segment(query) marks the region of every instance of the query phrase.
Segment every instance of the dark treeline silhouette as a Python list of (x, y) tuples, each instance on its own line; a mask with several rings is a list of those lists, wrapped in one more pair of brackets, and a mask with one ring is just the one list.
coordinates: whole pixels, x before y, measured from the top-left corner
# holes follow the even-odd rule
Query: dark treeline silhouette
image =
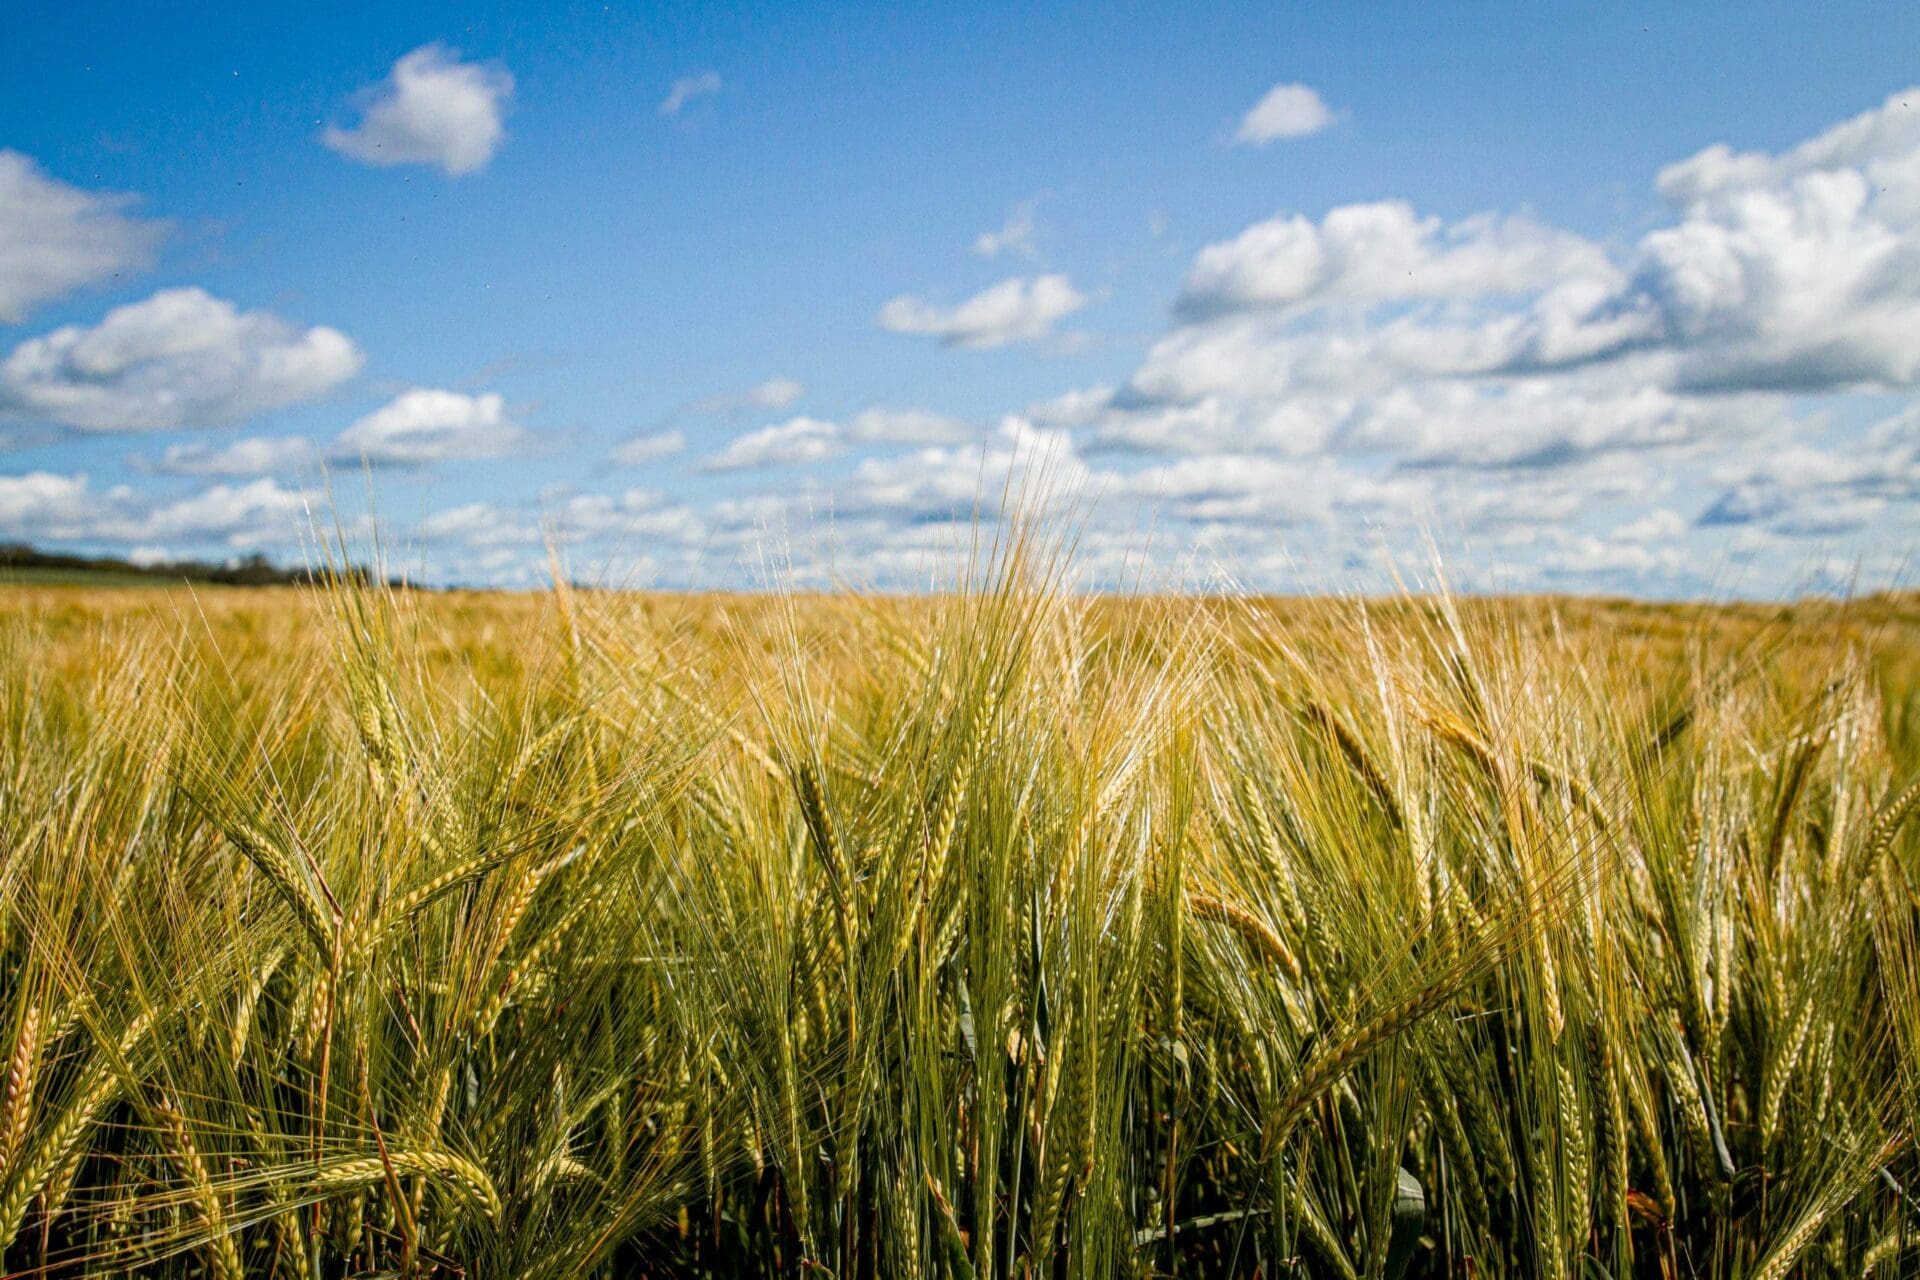
[[(368, 584), (379, 580), (371, 569), (360, 565), (318, 568), (277, 566), (262, 554), (253, 553), (229, 563), (220, 564), (191, 560), (180, 560), (138, 564), (120, 559), (43, 551), (24, 544), (0, 544), (0, 579), (10, 572), (30, 570), (60, 573), (100, 573), (148, 578), (158, 581), (181, 581), (234, 586), (275, 586), (311, 584), (331, 576)], [(390, 578), (386, 585), (393, 587), (408, 586), (403, 580)]]

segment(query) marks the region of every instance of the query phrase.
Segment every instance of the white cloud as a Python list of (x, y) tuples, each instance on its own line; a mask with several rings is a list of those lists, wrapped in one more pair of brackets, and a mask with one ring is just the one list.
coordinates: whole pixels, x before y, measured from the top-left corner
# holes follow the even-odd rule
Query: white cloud
[(1613, 536), (1617, 540), (1634, 543), (1672, 542), (1684, 536), (1689, 525), (1684, 516), (1663, 506), (1614, 529)]
[(825, 460), (838, 454), (842, 448), (840, 428), (831, 422), (806, 417), (796, 417), (786, 422), (767, 426), (735, 438), (720, 452), (708, 458), (702, 465), (708, 472), (802, 465)]
[(508, 416), (502, 396), (494, 392), (474, 396), (446, 390), (412, 389), (352, 424), (336, 438), (329, 452), (337, 459), (414, 467), (449, 460), (498, 458), (520, 451), (529, 441), (528, 433)]
[(1574, 583), (1583, 586), (1630, 581), (1655, 587), (1670, 583), (1687, 583), (1697, 590), (1703, 585), (1703, 573), (1697, 557), (1682, 546), (1616, 533), (1612, 537), (1556, 531), (1543, 540), (1548, 544), (1535, 563), (1526, 567), (1527, 574), (1550, 584)]
[(94, 536), (94, 528), (109, 517), (114, 499), (91, 491), (86, 474), (66, 475), (38, 471), (15, 476), (0, 475), (0, 535), (13, 539), (88, 540)]
[[(1273, 530), (1285, 530), (1287, 549), (1324, 564), (1362, 567), (1390, 546), (1418, 562), (1423, 529), (1473, 538), (1504, 557), (1471, 580), (1513, 586), (1638, 586), (1657, 591), (1713, 589), (1715, 529), (1735, 531), (1747, 563), (1788, 584), (1801, 548), (1839, 538), (1920, 541), (1920, 435), (1910, 414), (1852, 439), (1811, 409), (1803, 394), (1920, 387), (1920, 115), (1896, 99), (1776, 156), (1711, 148), (1660, 175), (1669, 218), (1625, 245), (1604, 245), (1519, 212), (1441, 221), (1397, 200), (1339, 207), (1316, 219), (1279, 215), (1202, 250), (1190, 266), (1169, 327), (1119, 388), (1083, 388), (1028, 407), (1033, 421), (1071, 429), (1096, 463), (1089, 482), (1120, 513), (1151, 507), (1163, 536), (1239, 560), (1254, 576), (1283, 572)], [(928, 451), (856, 467), (868, 511), (906, 510), (917, 521), (965, 491), (958, 459)], [(915, 474), (944, 463), (946, 480)]]
[(1239, 143), (1254, 145), (1264, 145), (1275, 140), (1302, 137), (1321, 131), (1336, 122), (1338, 115), (1329, 109), (1315, 90), (1303, 84), (1283, 83), (1273, 87), (1243, 117), (1235, 136)]
[[(836, 506), (854, 512), (889, 512), (915, 519), (968, 519), (974, 510), (995, 519), (1005, 497), (1017, 506), (1026, 496), (1064, 504), (1085, 490), (1090, 474), (1065, 433), (1040, 430), (1018, 416), (1007, 416), (981, 446), (965, 445), (948, 448), (925, 448), (909, 454), (864, 459), (848, 483), (838, 489)], [(1032, 492), (1022, 486), (1033, 483)]]
[[(784, 377), (710, 396), (681, 412), (740, 416), (741, 433), (698, 464), (715, 473), (790, 466), (785, 474), (701, 480), (714, 497), (686, 505), (651, 489), (602, 494), (565, 490), (441, 511), (419, 526), (435, 565), (465, 581), (540, 581), (547, 537), (556, 535), (588, 577), (611, 565), (642, 566), (651, 581), (706, 582), (708, 556), (733, 557), (728, 580), (753, 579), (760, 544), (786, 541), (823, 572), (888, 586), (950, 582), (928, 566), (956, 564), (1012, 508), (1066, 514), (1088, 583), (1123, 585), (1142, 567), (1270, 588), (1382, 587), (1384, 565), (1424, 566), (1428, 532), (1440, 540), (1457, 583), (1478, 588), (1716, 592), (1729, 565), (1742, 592), (1805, 586), (1809, 557), (1820, 556), (1820, 583), (1846, 585), (1849, 564), (1868, 563), (1883, 582), (1920, 538), (1920, 413), (1909, 408), (1870, 428), (1858, 425), (1920, 384), (1920, 147), (1912, 117), (1889, 104), (1776, 154), (1709, 148), (1660, 175), (1665, 214), (1649, 228), (1605, 245), (1515, 211), (1441, 220), (1391, 200), (1266, 219), (1195, 254), (1166, 328), (1117, 385), (1071, 388), (991, 427), (923, 409), (878, 405), (834, 419), (794, 416), (805, 389)], [(0, 483), (0, 529), (145, 547), (236, 538), (235, 530), (285, 525), (299, 494), (274, 486), (221, 485), (179, 503), (45, 472)], [(1047, 338), (1085, 300), (1063, 277), (1014, 278), (952, 308), (901, 297), (882, 310), (881, 325), (967, 348)], [(276, 473), (244, 442), (174, 447), (149, 469), (206, 474)], [(470, 436), (464, 409), (449, 433), (401, 446), (414, 459), (520, 447), (525, 434)], [(615, 460), (637, 462), (684, 443), (672, 421), (623, 445)]]
[(699, 98), (719, 93), (723, 83), (717, 72), (709, 70), (695, 75), (677, 79), (672, 85), (669, 93), (659, 106), (658, 111), (662, 117), (676, 116), (691, 102)]
[(311, 440), (297, 436), (244, 438), (221, 446), (200, 441), (170, 445), (158, 459), (135, 459), (136, 465), (156, 474), (192, 476), (248, 477), (284, 474), (311, 467), (319, 461), (319, 453)]
[(670, 501), (658, 490), (630, 489), (618, 495), (584, 493), (568, 495), (549, 505), (546, 516), (549, 526), (568, 538), (618, 541), (649, 540), (685, 545), (698, 542), (706, 533), (706, 523), (688, 507)]
[(1298, 215), (1278, 217), (1252, 225), (1232, 240), (1204, 247), (1187, 276), (1177, 308), (1184, 314), (1201, 317), (1260, 309), (1299, 311), (1335, 303), (1368, 304), (1422, 299), (1493, 298), (1522, 296), (1571, 279), (1615, 280), (1619, 275), (1600, 247), (1578, 236), (1547, 227), (1523, 215), (1478, 215), (1448, 226), (1436, 217), (1421, 218), (1406, 202), (1393, 200), (1335, 207), (1317, 225)]
[(175, 288), (112, 310), (96, 327), (66, 326), (20, 344), (0, 364), (0, 416), (52, 423), (94, 433), (227, 425), (264, 412), (319, 398), (359, 372), (362, 354), (346, 336), (326, 326), (301, 329), (264, 311), (246, 312), (197, 288)]
[(402, 56), (386, 80), (363, 95), (362, 120), (352, 129), (329, 127), (321, 138), (326, 146), (354, 160), (381, 167), (414, 164), (436, 167), (451, 177), (483, 170), (505, 138), (504, 114), (514, 90), (513, 76), (502, 67), (460, 61), (456, 52), (434, 43)]
[(417, 527), (416, 534), (429, 543), (450, 542), (465, 547), (479, 549), (503, 546), (534, 546), (541, 542), (541, 533), (537, 525), (494, 503), (474, 502), (437, 512), (423, 519)]
[(1036, 256), (1035, 237), (1035, 201), (1027, 200), (1015, 205), (1000, 230), (981, 232), (974, 241), (974, 253), (990, 259), (1009, 252), (1031, 259)]
[(166, 229), (164, 223), (132, 218), (121, 212), (132, 203), (132, 197), (82, 190), (45, 175), (30, 157), (0, 148), (0, 323), (19, 324), (37, 305), (149, 265), (155, 247)]
[(1023, 412), (1024, 416), (1042, 426), (1065, 427), (1083, 426), (1093, 421), (1111, 406), (1115, 389), (1105, 385), (1095, 385), (1090, 387), (1073, 389), (1047, 399), (1029, 404)]
[(1756, 525), (1792, 537), (1822, 537), (1858, 529), (1895, 503), (1911, 525), (1920, 511), (1920, 410), (1909, 409), (1870, 427), (1851, 448), (1789, 443), (1723, 466), (1718, 477), (1726, 487), (1698, 519), (1703, 526)]
[(274, 480), (262, 478), (242, 485), (216, 485), (192, 497), (158, 506), (147, 514), (141, 525), (143, 539), (183, 541), (217, 539), (237, 547), (291, 543), (300, 539), (309, 506), (308, 494), (280, 487)]
[(620, 465), (631, 466), (645, 465), (683, 452), (687, 445), (685, 434), (677, 429), (639, 435), (626, 440), (613, 451), (612, 460)]
[(699, 515), (655, 490), (631, 489), (619, 494), (565, 493), (553, 495), (537, 516), (510, 506), (486, 502), (464, 504), (431, 514), (417, 525), (414, 533), (442, 563), (449, 563), (448, 549), (474, 554), (453, 556), (450, 562), (466, 572), (497, 580), (509, 570), (517, 580), (535, 580), (545, 572), (543, 548), (552, 539), (567, 553), (579, 552), (590, 561), (599, 561), (614, 547), (629, 549), (636, 543), (681, 548), (695, 547), (707, 536), (708, 526)]
[(1372, 324), (1319, 324), (1302, 327), (1281, 317), (1252, 315), (1177, 327), (1155, 342), (1119, 397), (1124, 404), (1184, 404), (1215, 396), (1238, 398), (1292, 398), (1307, 395), (1352, 395), (1384, 391), (1411, 379), (1470, 376), (1498, 371), (1513, 347), (1498, 326), (1436, 321), (1425, 314), (1399, 316)]
[(1737, 153), (1716, 145), (1662, 171), (1658, 185), (1677, 220), (1644, 236), (1631, 254), (1620, 284), (1604, 292), (1544, 296), (1512, 339), (1514, 367), (1551, 368), (1658, 352), (1669, 360), (1666, 382), (1677, 389), (1710, 392), (1744, 389), (1803, 392), (1920, 386), (1920, 185), (1919, 89), (1908, 91), (1781, 154)]
[[(1766, 395), (1920, 386), (1920, 130), (1909, 94), (1776, 156), (1710, 148), (1662, 173), (1659, 184), (1676, 217), (1619, 254), (1524, 215), (1483, 215), (1447, 225), (1396, 201), (1338, 207), (1317, 222), (1287, 215), (1262, 222), (1197, 254), (1176, 308), (1179, 323), (1155, 344), (1095, 427), (1096, 440), (1138, 448), (1222, 447), (1241, 431), (1286, 447), (1384, 447), (1422, 465), (1548, 465), (1574, 462), (1610, 450), (1687, 446), (1726, 433), (1729, 420), (1776, 425), (1782, 414)], [(1262, 426), (1285, 418), (1296, 423), (1282, 434)]]
[(892, 299), (881, 308), (877, 320), (882, 328), (892, 332), (937, 337), (944, 346), (966, 349), (991, 349), (1018, 342), (1033, 342), (1049, 336), (1058, 320), (1083, 308), (1088, 300), (1062, 274), (1007, 278), (953, 307), (941, 307), (906, 294)]
[(876, 407), (857, 412), (847, 424), (848, 434), (857, 441), (900, 444), (950, 444), (966, 441), (977, 433), (964, 421), (925, 409)]
[(93, 489), (86, 474), (65, 475), (37, 471), (20, 476), (0, 476), (0, 537), (37, 541), (134, 544), (164, 542), (215, 542), (238, 548), (293, 545), (302, 539), (309, 496), (264, 479), (237, 486), (220, 484), (183, 499), (162, 502), (122, 485), (103, 491)]
[(1334, 446), (1349, 450), (1384, 450), (1396, 454), (1406, 465), (1533, 469), (1571, 466), (1607, 453), (1667, 449), (1736, 437), (1753, 446), (1785, 429), (1776, 405), (1750, 397), (1703, 399), (1678, 395), (1654, 386), (1627, 384), (1603, 374), (1583, 377), (1530, 378), (1488, 383), (1446, 381), (1404, 386), (1356, 403), (1342, 422)]
[(719, 392), (694, 402), (688, 411), (698, 414), (713, 415), (785, 409), (797, 401), (806, 391), (805, 385), (798, 380), (776, 375), (752, 386)]
[(1356, 408), (1354, 399), (1329, 396), (1296, 396), (1272, 398), (1213, 394), (1181, 402), (1112, 403), (1091, 412), (1087, 419), (1089, 447), (1100, 451), (1194, 453), (1259, 449), (1301, 455), (1321, 450), (1330, 443), (1336, 430)]
[(1275, 527), (1328, 517), (1338, 494), (1333, 468), (1255, 454), (1217, 453), (1185, 458), (1112, 478), (1101, 492), (1187, 521)]

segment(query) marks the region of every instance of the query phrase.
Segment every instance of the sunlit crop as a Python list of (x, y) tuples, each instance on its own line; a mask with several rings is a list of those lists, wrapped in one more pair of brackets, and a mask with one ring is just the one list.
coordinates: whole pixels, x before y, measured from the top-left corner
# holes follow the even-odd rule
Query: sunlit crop
[(1900, 597), (1776, 610), (1555, 601), (1086, 599), (1059, 589), (1053, 560), (1015, 545), (943, 598), (437, 595), (372, 589), (128, 592), (11, 588), (0, 599), (0, 1270), (194, 1275), (817, 1276), (1902, 1276), (1920, 1269), (1920, 821), (1920, 608)]

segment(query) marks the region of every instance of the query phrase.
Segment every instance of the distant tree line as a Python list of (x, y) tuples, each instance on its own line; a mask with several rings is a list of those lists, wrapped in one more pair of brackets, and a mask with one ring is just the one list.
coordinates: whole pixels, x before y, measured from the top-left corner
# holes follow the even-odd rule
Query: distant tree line
[[(364, 583), (379, 582), (378, 576), (364, 565), (280, 567), (257, 551), (225, 564), (188, 559), (138, 563), (111, 557), (98, 557), (40, 550), (26, 544), (0, 544), (0, 577), (11, 571), (28, 570), (79, 573), (99, 573), (234, 586), (265, 586), (308, 585), (331, 577)], [(409, 585), (399, 578), (388, 578), (385, 585), (398, 588)]]

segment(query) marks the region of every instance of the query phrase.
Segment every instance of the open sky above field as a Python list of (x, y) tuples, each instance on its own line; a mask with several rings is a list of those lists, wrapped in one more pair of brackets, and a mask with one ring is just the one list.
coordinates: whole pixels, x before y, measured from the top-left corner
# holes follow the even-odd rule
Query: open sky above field
[(1920, 536), (1920, 45), (1920, 5), (1034, 7), (1030, 6), (124, 5), (81, 1), (11, 7), (0, 43), (0, 540), (143, 556), (300, 555), (310, 507), (376, 508), (395, 560), (437, 581), (518, 585), (543, 575), (551, 535), (583, 576), (692, 588), (757, 582), (783, 545), (804, 570), (909, 587), (1001, 501), (1009, 467), (1037, 469), (1082, 525), (1080, 563), (1095, 580), (1292, 589), (1383, 585), (1388, 561), (1419, 568), (1428, 534), (1471, 586), (1726, 596), (1905, 582)]

